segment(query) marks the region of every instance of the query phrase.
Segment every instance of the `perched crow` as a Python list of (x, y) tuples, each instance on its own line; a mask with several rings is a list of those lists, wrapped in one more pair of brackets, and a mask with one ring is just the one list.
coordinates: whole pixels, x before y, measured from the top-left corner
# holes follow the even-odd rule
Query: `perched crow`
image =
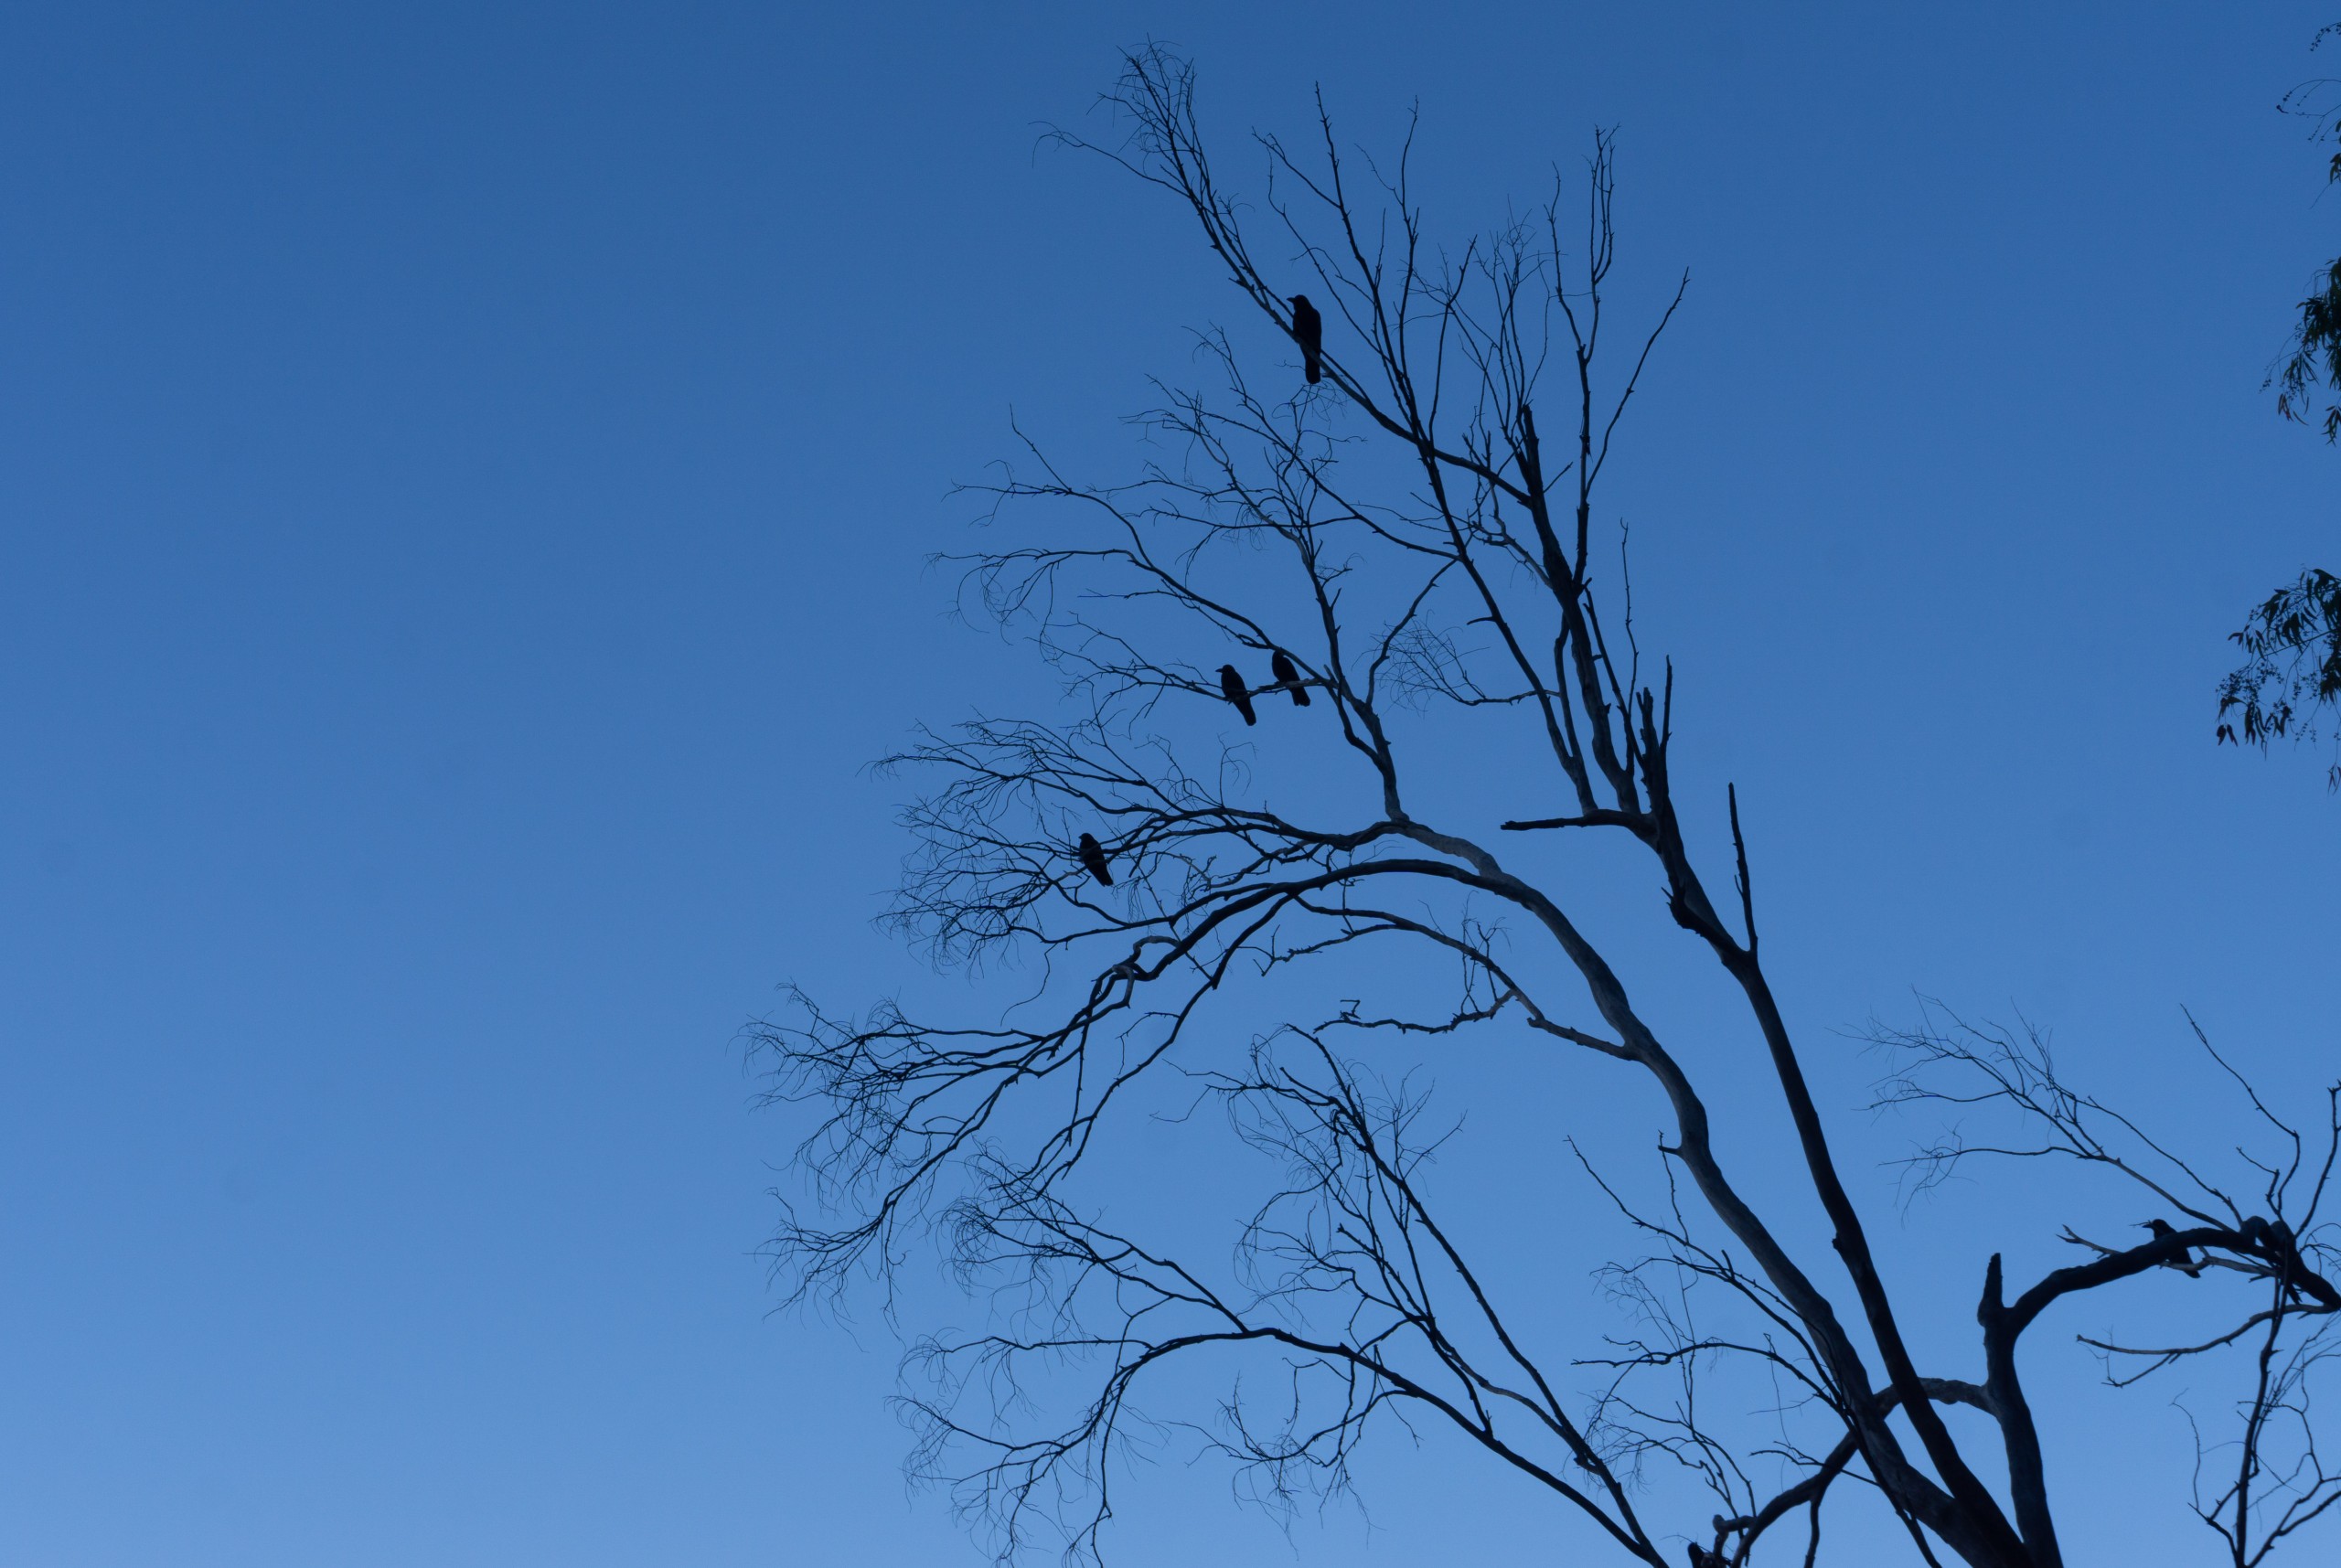
[(1276, 680), (1281, 688), (1289, 691), (1297, 707), (1308, 707), (1310, 703), (1310, 699), (1301, 680), (1299, 671), (1289, 657), (1281, 650), (1276, 650), (1272, 655), (1272, 670)]
[(1306, 380), (1313, 386), (1321, 380), (1322, 319), (1305, 295), (1294, 295), (1290, 301), (1293, 315), (1291, 332), (1303, 352)]
[(1223, 665), (1220, 673), (1221, 690), (1227, 700), (1236, 707), (1247, 726), (1256, 725), (1256, 719), (1249, 689), (1241, 674), (1231, 665)]
[[(2191, 1278), (2199, 1278), (2202, 1265), (2194, 1261), (2192, 1252), (2183, 1252), (2178, 1259), (2165, 1265), (2182, 1271)], [(2177, 1233), (2166, 1221), (2158, 1218), (2143, 1223), (2156, 1240), (2165, 1239)]]
[(2237, 1233), (2244, 1244), (2258, 1253), (2272, 1265), (2269, 1272), (2287, 1275), (2287, 1291), (2295, 1300), (2301, 1297), (2302, 1288), (2298, 1282), (2288, 1277), (2304, 1265), (2299, 1262), (2293, 1233), (2288, 1224), (2281, 1219), (2269, 1219), (2255, 1215), (2246, 1217), (2237, 1228)]
[(1084, 866), (1099, 884), (1110, 887), (1114, 882), (1104, 850), (1093, 835), (1085, 831), (1080, 836), (1078, 843), (1079, 857)]

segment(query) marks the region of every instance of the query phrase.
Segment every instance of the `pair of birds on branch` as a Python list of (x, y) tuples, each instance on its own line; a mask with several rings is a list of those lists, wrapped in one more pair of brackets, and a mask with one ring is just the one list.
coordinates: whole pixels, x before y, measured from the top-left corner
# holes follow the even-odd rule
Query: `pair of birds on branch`
[[(1219, 672), (1221, 691), (1225, 699), (1237, 709), (1248, 727), (1257, 723), (1256, 712), (1252, 700), (1255, 691), (1234, 665), (1222, 665)], [(1273, 679), (1271, 686), (1258, 689), (1265, 691), (1285, 690), (1291, 694), (1295, 707), (1309, 707), (1311, 701), (1299, 670), (1290, 658), (1281, 650), (1274, 650), (1271, 658)]]
[[(1312, 703), (1297, 666), (1282, 650), (1274, 650), (1270, 660), (1275, 682), (1263, 691), (1288, 690), (1296, 707), (1309, 707)], [(1258, 719), (1252, 699), (1254, 692), (1233, 664), (1222, 666), (1220, 672), (1221, 692), (1240, 711), (1247, 726), (1256, 724)], [(1101, 843), (1089, 832), (1080, 834), (1076, 846), (1081, 864), (1100, 886), (1114, 886), (1109, 861)]]
[[(2293, 1232), (2283, 1221), (2249, 1215), (2237, 1226), (2237, 1234), (2247, 1247), (2277, 1256), (2280, 1269), (2298, 1262)], [(2164, 1265), (2186, 1275), (2189, 1278), (2199, 1278), (2209, 1261), (2207, 1253), (2200, 1260), (2192, 1250), (2183, 1250), (2175, 1259), (2165, 1260)], [(2141, 1223), (2157, 1242), (2169, 1240), (2178, 1233), (2167, 1221), (2158, 1218)]]
[[(2290, 1253), (2293, 1248), (2292, 1232), (2282, 1221), (2250, 1216), (2242, 1221), (2237, 1231), (2241, 1239), (2247, 1245), (2282, 1253)], [(2191, 1250), (2186, 1250), (2175, 1259), (2166, 1261), (2165, 1265), (2183, 1273), (2192, 1278), (2200, 1277), (2204, 1265)], [(2157, 1218), (2142, 1223), (2155, 1241), (2168, 1240), (2178, 1233), (2165, 1220)]]

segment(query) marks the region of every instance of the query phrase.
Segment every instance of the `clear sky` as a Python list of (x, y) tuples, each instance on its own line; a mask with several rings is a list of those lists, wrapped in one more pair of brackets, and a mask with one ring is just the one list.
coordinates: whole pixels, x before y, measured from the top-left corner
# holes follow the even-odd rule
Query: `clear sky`
[[(1046, 707), (1048, 688), (1014, 650), (953, 623), (927, 553), (961, 544), (973, 507), (946, 491), (1008, 450), (1010, 415), (1098, 477), (1126, 474), (1147, 376), (1188, 376), (1187, 331), (1242, 316), (1176, 213), (1098, 163), (1035, 148), (1042, 123), (1079, 121), (1126, 47), (1152, 36), (1192, 53), (1215, 133), (1303, 126), (1311, 83), (1367, 138), (1418, 98), (1433, 222), (1459, 237), (1534, 198), (1601, 123), (1620, 128), (1621, 277), (1694, 281), (1635, 414), (1609, 500), (1635, 521), (1643, 642), (1674, 653), (1695, 780), (1737, 779), (1768, 880), (1774, 967), (1898, 1264), (1941, 1272), (1946, 1346), (1969, 1308), (1988, 1211), (1898, 1221), (1882, 1160), (1902, 1135), (1855, 1110), (1872, 1067), (1836, 1035), (1925, 991), (1980, 1014), (2052, 1023), (2072, 1059), (2187, 1125), (2181, 1004), (2288, 1093), (2331, 1072), (2341, 813), (2316, 754), (2215, 752), (2209, 696), (2244, 608), (2308, 560), (2341, 566), (2341, 454), (2277, 421), (2259, 384), (2313, 266), (2341, 248), (2341, 212), (2279, 93), (2314, 70), (2315, 5), (6, 5), (0, 22), (0, 1562), (30, 1564), (929, 1564), (977, 1559), (936, 1499), (904, 1496), (888, 1329), (780, 1317), (758, 1257), (792, 1124), (752, 1110), (738, 1033), (795, 976), (846, 1005), (935, 983), (870, 924), (899, 859), (898, 784), (861, 771), (918, 720)], [(1550, 1562), (1551, 1506), (1434, 1448), (1386, 1460), (1373, 1517), (1275, 1528), (1235, 1509), (1217, 1473), (1175, 1466), (1135, 1492), (1127, 1562)], [(2186, 1433), (2157, 1393), (2101, 1406), (2078, 1370), (2071, 1409), (2130, 1413), (2118, 1441), (2067, 1431), (2055, 1456), (2097, 1542), (2143, 1562), (2193, 1526), (2103, 1506), (2154, 1463), (2183, 1488)], [(2013, 1226), (2047, 1260), (2051, 1216)]]

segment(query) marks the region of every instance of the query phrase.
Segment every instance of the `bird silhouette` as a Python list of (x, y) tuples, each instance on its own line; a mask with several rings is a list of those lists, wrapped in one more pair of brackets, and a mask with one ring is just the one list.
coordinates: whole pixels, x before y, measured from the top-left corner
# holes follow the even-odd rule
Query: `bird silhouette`
[(1297, 708), (1310, 706), (1310, 699), (1303, 684), (1299, 671), (1291, 659), (1280, 649), (1272, 653), (1272, 670), (1277, 683), (1285, 689), (1288, 690)]
[[(2178, 1259), (2169, 1262), (2166, 1265), (2179, 1270), (2191, 1278), (2199, 1278), (2202, 1265), (2194, 1261), (2192, 1252), (2182, 1252)], [(2177, 1233), (2166, 1221), (2158, 1218), (2143, 1223), (2156, 1241), (2167, 1239)]]
[(1104, 850), (1096, 838), (1090, 833), (1085, 832), (1080, 835), (1078, 842), (1078, 853), (1083, 865), (1099, 884), (1110, 887), (1114, 882)]
[(1224, 665), (1219, 672), (1222, 694), (1241, 712), (1246, 726), (1256, 725), (1256, 718), (1249, 689), (1240, 672), (1232, 665)]
[(1312, 385), (1320, 382), (1321, 376), (1322, 318), (1305, 295), (1296, 294), (1290, 301), (1293, 315), (1291, 332), (1303, 352), (1306, 380)]

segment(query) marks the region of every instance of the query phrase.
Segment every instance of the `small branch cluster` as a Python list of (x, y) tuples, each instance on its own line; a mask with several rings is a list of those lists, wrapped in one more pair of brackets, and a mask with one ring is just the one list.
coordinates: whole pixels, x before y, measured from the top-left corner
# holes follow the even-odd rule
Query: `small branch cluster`
[(2325, 1206), (2341, 1143), (2341, 1085), (2327, 1090), (2325, 1123), (2312, 1136), (2276, 1114), (2197, 1026), (2196, 1041), (2271, 1139), (2265, 1152), (2237, 1151), (2254, 1186), (2226, 1184), (2149, 1135), (2132, 1117), (2065, 1083), (2044, 1034), (1974, 1026), (1933, 1006), (1921, 1027), (1876, 1035), (1903, 1059), (1880, 1104), (1999, 1112), (2022, 1142), (1971, 1142), (1955, 1133), (1923, 1149), (1909, 1162), (1921, 1186), (1936, 1183), (1969, 1159), (2067, 1160), (2110, 1174), (2155, 1209), (2144, 1244), (2113, 1246), (2067, 1230), (2063, 1238), (2090, 1260), (2052, 1272), (2010, 1304), (2004, 1302), (1999, 1259), (1993, 1259), (1980, 1311), (1988, 1363), (2012, 1381), (2015, 1339), (2056, 1300), (2163, 1268), (2194, 1278), (2233, 1279), (2246, 1288), (2223, 1326), (2175, 1344), (2133, 1345), (2077, 1335), (2105, 1359), (2109, 1383), (2127, 1387), (2171, 1368), (2238, 1349), (2250, 1353), (2247, 1392), (2235, 1400), (2233, 1435), (2207, 1444), (2197, 1429), (2196, 1513), (2222, 1538), (2237, 1568), (2248, 1568), (2341, 1499), (2341, 1472), (2325, 1468), (2312, 1420), (2314, 1382), (2334, 1351), (2341, 1290), (2332, 1283), (2341, 1258)]
[[(2304, 741), (2316, 739), (2315, 716), (2341, 705), (2341, 578), (2320, 569), (2308, 569), (2293, 583), (2272, 593), (2231, 638), (2242, 648), (2246, 662), (2222, 678), (2217, 736), (2221, 742), (2266, 747), (2288, 733)], [(2329, 771), (2329, 784), (2341, 790), (2341, 761)]]

